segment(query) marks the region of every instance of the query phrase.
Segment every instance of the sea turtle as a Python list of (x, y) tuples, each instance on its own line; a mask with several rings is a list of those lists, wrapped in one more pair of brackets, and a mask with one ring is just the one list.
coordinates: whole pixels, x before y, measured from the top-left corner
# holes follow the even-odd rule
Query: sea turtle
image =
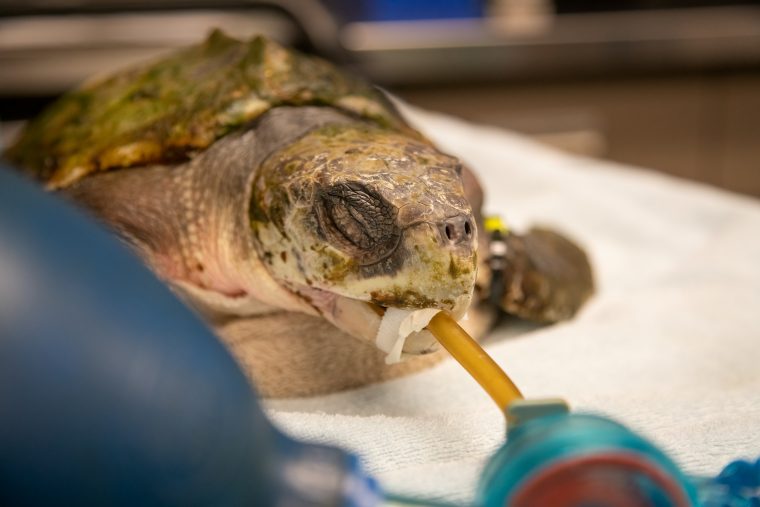
[[(130, 244), (157, 274), (209, 318), (254, 377), (264, 395), (302, 395), (348, 387), (415, 369), (420, 365), (386, 366), (374, 344), (384, 309), (440, 309), (460, 319), (470, 310), (469, 328), (479, 336), (487, 330), (498, 304), (507, 312), (541, 322), (570, 318), (593, 291), (591, 271), (584, 251), (560, 235), (545, 229), (507, 235), (498, 245), (506, 246), (499, 293), (493, 295), (488, 236), (482, 229), (482, 193), (474, 175), (457, 158), (444, 153), (408, 124), (380, 90), (320, 59), (291, 51), (262, 36), (243, 42), (215, 30), (203, 43), (89, 84), (64, 96), (28, 125), (5, 155), (31, 177), (89, 209)], [(436, 340), (425, 330), (410, 335), (403, 347), (403, 358), (436, 350)]]

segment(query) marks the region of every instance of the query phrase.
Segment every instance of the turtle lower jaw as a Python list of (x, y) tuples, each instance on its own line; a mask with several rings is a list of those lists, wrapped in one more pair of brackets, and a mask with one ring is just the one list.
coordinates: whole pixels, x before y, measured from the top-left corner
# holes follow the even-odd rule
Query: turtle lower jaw
[[(346, 297), (330, 292), (309, 287), (299, 287), (294, 290), (302, 297), (324, 318), (344, 332), (359, 340), (375, 346), (379, 328), (387, 307), (368, 301)], [(402, 357), (409, 355), (420, 355), (437, 351), (441, 346), (429, 331), (423, 330), (409, 335), (404, 344)], [(461, 298), (449, 312), (458, 320), (464, 316), (470, 303), (470, 298)]]
[[(387, 308), (375, 303), (339, 296), (337, 296), (330, 315), (322, 314), (325, 318), (342, 330), (354, 337), (371, 344), (377, 346), (378, 332), (384, 315)], [(404, 343), (402, 357), (408, 355), (419, 355), (431, 353), (437, 351), (441, 346), (429, 331), (423, 330), (408, 336)]]

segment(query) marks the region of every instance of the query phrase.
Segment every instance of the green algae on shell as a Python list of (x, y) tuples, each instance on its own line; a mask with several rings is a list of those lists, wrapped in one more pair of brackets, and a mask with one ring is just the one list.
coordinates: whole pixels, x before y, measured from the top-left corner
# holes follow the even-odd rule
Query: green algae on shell
[(93, 172), (126, 167), (181, 161), (206, 148), (222, 136), (243, 126), (273, 107), (285, 105), (329, 105), (367, 119), (381, 126), (411, 132), (381, 93), (368, 83), (342, 72), (323, 60), (298, 53), (260, 36), (243, 43), (218, 31), (214, 31), (203, 43), (177, 52), (153, 63), (126, 70), (102, 81), (88, 84), (69, 93), (29, 124), (19, 139), (7, 152), (9, 159), (52, 189), (65, 187)]

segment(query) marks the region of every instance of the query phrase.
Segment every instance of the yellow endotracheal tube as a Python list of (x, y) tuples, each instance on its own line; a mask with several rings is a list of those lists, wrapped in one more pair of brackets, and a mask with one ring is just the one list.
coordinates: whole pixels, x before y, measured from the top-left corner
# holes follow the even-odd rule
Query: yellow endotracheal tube
[(506, 416), (508, 405), (514, 401), (523, 399), (523, 395), (506, 373), (499, 366), (467, 332), (449, 315), (444, 312), (440, 312), (433, 317), (427, 328), (450, 354), (459, 362), (490, 396)]

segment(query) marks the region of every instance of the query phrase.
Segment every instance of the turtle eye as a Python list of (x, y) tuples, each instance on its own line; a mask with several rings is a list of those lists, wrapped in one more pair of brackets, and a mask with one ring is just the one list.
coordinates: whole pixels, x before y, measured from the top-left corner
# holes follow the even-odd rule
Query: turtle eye
[(317, 209), (321, 227), (327, 238), (332, 244), (341, 250), (356, 257), (361, 264), (369, 264), (380, 260), (388, 255), (397, 247), (401, 234), (396, 222), (396, 210), (382, 197), (359, 183), (349, 182), (331, 186), (320, 194)]

